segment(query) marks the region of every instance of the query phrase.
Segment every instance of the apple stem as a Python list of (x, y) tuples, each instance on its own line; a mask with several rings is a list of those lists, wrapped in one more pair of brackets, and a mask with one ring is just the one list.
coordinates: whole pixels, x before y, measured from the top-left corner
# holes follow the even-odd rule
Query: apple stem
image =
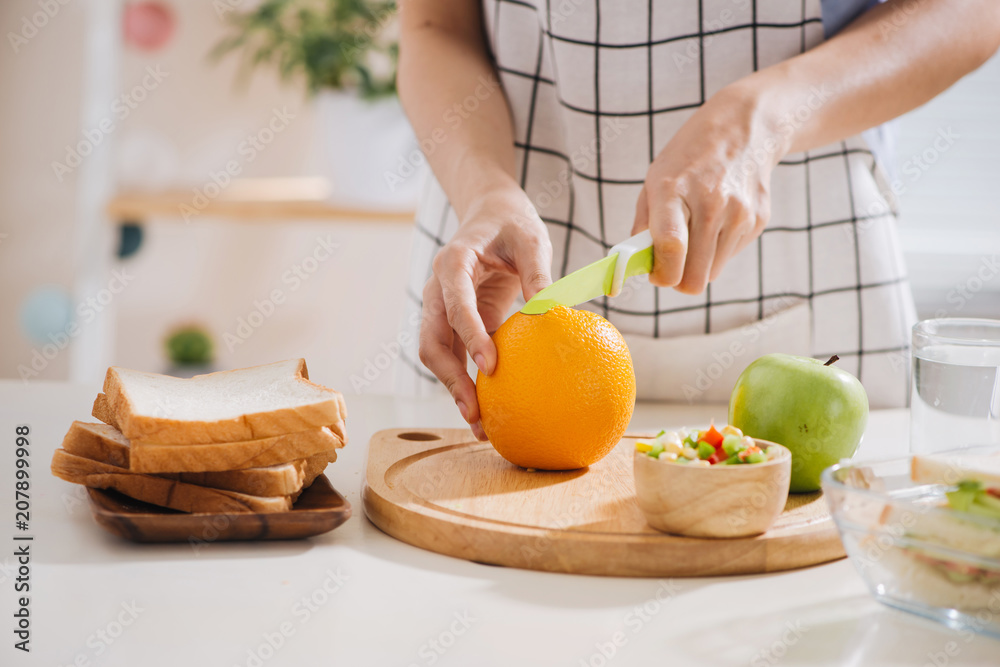
[(840, 359), (838, 355), (834, 354), (824, 365), (825, 366), (830, 366), (836, 362)]

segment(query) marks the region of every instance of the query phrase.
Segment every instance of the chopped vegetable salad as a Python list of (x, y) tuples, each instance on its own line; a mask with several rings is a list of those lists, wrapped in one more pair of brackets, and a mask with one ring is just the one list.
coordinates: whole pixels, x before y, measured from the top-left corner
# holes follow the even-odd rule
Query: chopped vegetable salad
[(768, 461), (773, 454), (772, 447), (761, 449), (752, 438), (743, 434), (738, 428), (728, 425), (718, 431), (713, 424), (708, 430), (684, 429), (677, 431), (669, 431), (661, 430), (654, 439), (636, 441), (636, 451), (662, 461), (699, 467), (710, 467), (716, 465), (753, 464)]

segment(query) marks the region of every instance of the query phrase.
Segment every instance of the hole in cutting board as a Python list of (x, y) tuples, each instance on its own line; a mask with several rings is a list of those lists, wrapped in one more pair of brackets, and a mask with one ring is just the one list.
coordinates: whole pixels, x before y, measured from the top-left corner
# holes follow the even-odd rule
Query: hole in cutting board
[(427, 441), (440, 440), (441, 436), (435, 434), (423, 432), (407, 432), (396, 435), (400, 439), (411, 441)]

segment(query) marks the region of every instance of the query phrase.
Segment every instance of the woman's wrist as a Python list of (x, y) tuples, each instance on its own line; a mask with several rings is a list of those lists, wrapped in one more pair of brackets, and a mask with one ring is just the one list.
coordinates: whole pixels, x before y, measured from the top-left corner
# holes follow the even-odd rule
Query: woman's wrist
[(518, 203), (520, 198), (526, 198), (523, 191), (513, 176), (513, 165), (507, 165), (504, 156), (494, 155), (492, 151), (470, 146), (452, 163), (448, 183), (442, 183), (461, 223), (474, 216), (488, 204), (494, 206), (506, 206)]
[(717, 93), (745, 119), (753, 159), (759, 166), (771, 169), (792, 150), (798, 140), (798, 132), (810, 118), (813, 112), (806, 99), (796, 101), (800, 96), (791, 91), (786, 79), (770, 68), (753, 74), (726, 87)]
[(498, 227), (516, 227), (521, 231), (531, 234), (547, 236), (547, 230), (544, 223), (540, 218), (533, 204), (521, 188), (516, 186), (512, 188), (500, 188), (479, 194), (471, 204), (467, 213), (467, 220), (485, 221)]
[(523, 224), (541, 223), (529, 197), (514, 179), (505, 173), (490, 173), (489, 169), (473, 171), (469, 174), (470, 184), (457, 198), (460, 202), (453, 200), (460, 224), (473, 219), (490, 218), (500, 220), (507, 220)]

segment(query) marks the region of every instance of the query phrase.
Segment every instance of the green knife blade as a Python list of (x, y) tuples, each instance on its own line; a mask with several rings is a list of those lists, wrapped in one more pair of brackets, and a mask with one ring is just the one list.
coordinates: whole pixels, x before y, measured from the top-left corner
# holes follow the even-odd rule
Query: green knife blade
[[(527, 314), (543, 314), (556, 305), (572, 307), (598, 297), (610, 294), (618, 254), (616, 253), (584, 267), (566, 276), (540, 291), (526, 303), (520, 312)], [(653, 248), (647, 248), (632, 255), (627, 264), (625, 274), (626, 278), (641, 274), (647, 274), (651, 271), (653, 262)]]

